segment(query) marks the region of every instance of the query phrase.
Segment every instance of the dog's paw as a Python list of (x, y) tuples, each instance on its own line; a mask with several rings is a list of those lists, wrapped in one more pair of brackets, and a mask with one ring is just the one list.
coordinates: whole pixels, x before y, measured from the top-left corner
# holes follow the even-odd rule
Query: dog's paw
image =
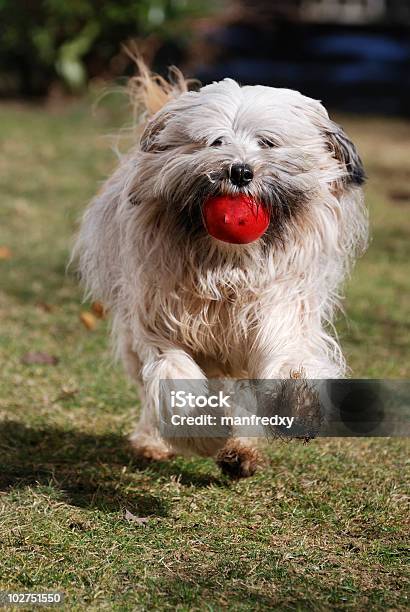
[(148, 461), (164, 461), (172, 459), (175, 455), (166, 445), (161, 442), (154, 439), (148, 440), (144, 435), (144, 439), (140, 441), (139, 437), (131, 437), (129, 441), (133, 454), (138, 458)]
[(218, 453), (216, 457), (216, 463), (223, 473), (233, 479), (237, 479), (249, 477), (253, 475), (261, 464), (261, 458), (259, 452), (255, 449), (242, 443), (235, 439), (228, 441), (222, 449)]
[(150, 446), (143, 447), (133, 448), (134, 456), (138, 457), (147, 461), (166, 461), (171, 459), (176, 455), (170, 451)]

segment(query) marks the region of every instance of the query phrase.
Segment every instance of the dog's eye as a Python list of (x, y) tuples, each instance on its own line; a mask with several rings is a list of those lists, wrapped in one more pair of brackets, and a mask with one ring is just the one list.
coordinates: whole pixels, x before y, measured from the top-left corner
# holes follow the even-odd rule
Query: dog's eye
[(210, 146), (213, 147), (220, 147), (223, 143), (222, 138), (218, 138), (212, 142)]
[(276, 145), (273, 141), (268, 138), (260, 138), (258, 141), (259, 146), (263, 148), (274, 148)]

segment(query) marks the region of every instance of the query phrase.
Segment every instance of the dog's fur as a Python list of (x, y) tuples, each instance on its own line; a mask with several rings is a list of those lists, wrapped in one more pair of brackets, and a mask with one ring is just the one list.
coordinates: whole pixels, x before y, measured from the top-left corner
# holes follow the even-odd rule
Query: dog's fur
[[(365, 180), (361, 159), (343, 130), (330, 120), (322, 104), (291, 90), (257, 86), (240, 86), (230, 78), (191, 92), (179, 73), (174, 86), (151, 74), (140, 64), (141, 75), (137, 80), (139, 100), (144, 100), (146, 124), (139, 142), (126, 156), (87, 209), (74, 252), (89, 296), (102, 302), (113, 314), (113, 340), (128, 372), (141, 388), (142, 413), (138, 427), (131, 439), (136, 452), (148, 458), (164, 458), (171, 451), (158, 434), (158, 392), (160, 379), (204, 379), (218, 375), (254, 378), (288, 378), (293, 371), (303, 371), (308, 378), (335, 378), (345, 375), (346, 366), (339, 344), (330, 331), (342, 284), (356, 255), (365, 248), (367, 237), (367, 216), (360, 187)], [(202, 204), (210, 195), (238, 193), (238, 189), (228, 181), (228, 169), (236, 160), (252, 165), (255, 179), (241, 191), (264, 202), (271, 214), (270, 226), (262, 238), (248, 245), (226, 244), (214, 239), (206, 232), (202, 218)], [(246, 467), (239, 474), (252, 473), (258, 460), (245, 440), (237, 443), (236, 451), (231, 440), (204, 438), (179, 441), (177, 450), (215, 456), (223, 466), (225, 442), (228, 456)]]

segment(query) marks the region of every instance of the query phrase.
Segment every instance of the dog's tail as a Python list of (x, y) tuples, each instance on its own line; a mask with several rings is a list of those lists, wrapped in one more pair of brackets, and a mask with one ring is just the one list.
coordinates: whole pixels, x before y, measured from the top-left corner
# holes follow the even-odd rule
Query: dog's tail
[(162, 108), (165, 104), (198, 85), (198, 81), (191, 79), (186, 79), (180, 70), (175, 67), (170, 67), (168, 80), (159, 74), (152, 73), (148, 66), (139, 54), (127, 48), (127, 52), (136, 64), (138, 74), (130, 79), (128, 87), (131, 101), (135, 112), (135, 116), (142, 117), (143, 122), (148, 120)]

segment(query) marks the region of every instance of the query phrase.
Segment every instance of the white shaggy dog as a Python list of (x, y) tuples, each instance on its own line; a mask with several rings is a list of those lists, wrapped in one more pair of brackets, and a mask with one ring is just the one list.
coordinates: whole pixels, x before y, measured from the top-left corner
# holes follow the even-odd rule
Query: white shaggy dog
[[(127, 370), (141, 388), (142, 414), (131, 441), (136, 452), (145, 458), (161, 459), (171, 455), (170, 441), (161, 439), (158, 429), (158, 399), (160, 379), (203, 379), (220, 376), (257, 379), (286, 378), (301, 370), (307, 378), (337, 378), (345, 375), (345, 362), (338, 343), (330, 333), (343, 282), (357, 253), (365, 248), (367, 237), (367, 216), (360, 187), (364, 181), (364, 171), (356, 149), (339, 126), (332, 122), (322, 104), (295, 91), (259, 86), (241, 86), (229, 78), (192, 92), (179, 74), (173, 85), (153, 76), (140, 64), (141, 76), (134, 80), (139, 88), (139, 99), (144, 101), (146, 123), (139, 143), (120, 161), (119, 166), (87, 209), (74, 252), (89, 296), (102, 302), (112, 312), (114, 342)], [(210, 237), (203, 223), (203, 204), (212, 195), (241, 193), (262, 201), (270, 212), (270, 225), (263, 236), (250, 244), (228, 244)], [(173, 449), (217, 457), (222, 468), (234, 461), (239, 476), (249, 475), (256, 469), (257, 455), (247, 440), (212, 438), (172, 440)], [(247, 182), (232, 180), (232, 166), (245, 163), (250, 171)]]

